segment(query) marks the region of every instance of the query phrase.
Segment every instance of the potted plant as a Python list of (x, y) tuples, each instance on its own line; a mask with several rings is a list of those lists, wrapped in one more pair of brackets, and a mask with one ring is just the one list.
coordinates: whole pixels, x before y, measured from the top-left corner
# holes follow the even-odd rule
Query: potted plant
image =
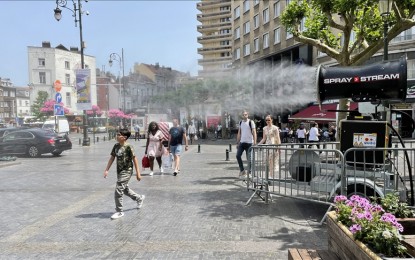
[(349, 199), (345, 196), (340, 195), (335, 197), (335, 212), (330, 212), (328, 217), (329, 249), (338, 255), (342, 259), (380, 259), (380, 257), (408, 257), (407, 249), (402, 243), (403, 238), (400, 233), (403, 229), (402, 225), (398, 222), (394, 215), (386, 211), (379, 205), (357, 195), (354, 195)]

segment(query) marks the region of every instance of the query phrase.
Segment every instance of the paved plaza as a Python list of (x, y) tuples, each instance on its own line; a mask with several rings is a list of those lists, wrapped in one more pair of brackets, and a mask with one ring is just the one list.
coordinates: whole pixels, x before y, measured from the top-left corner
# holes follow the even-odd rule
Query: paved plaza
[[(249, 206), (244, 206), (251, 194), (237, 177), (239, 172), (235, 156), (236, 149), (234, 140), (229, 162), (225, 160), (225, 150), (229, 148), (229, 140), (210, 141), (200, 140), (200, 154), (196, 143), (182, 157), (181, 173), (175, 177), (170, 173), (161, 174), (156, 170), (154, 176), (148, 176), (149, 170), (142, 171), (143, 180), (139, 182), (133, 177), (129, 186), (138, 193), (146, 195), (144, 206), (138, 210), (135, 202), (124, 196), (124, 217), (116, 220), (109, 219), (115, 208), (113, 196), (116, 178), (116, 164), (112, 165), (108, 179), (104, 179), (103, 175), (114, 140), (104, 142), (102, 138), (87, 148), (77, 144), (80, 136), (72, 135), (73, 149), (65, 152), (59, 157), (45, 155), (40, 158), (19, 158), (14, 162), (0, 162), (0, 201), (2, 220), (0, 224), (0, 259), (283, 259), (287, 259), (289, 247), (327, 249), (326, 226), (318, 224), (327, 209), (324, 205), (283, 197), (274, 196), (272, 202), (265, 204), (259, 197), (255, 197)], [(144, 153), (145, 139), (138, 142), (131, 141), (134, 145), (140, 161)]]

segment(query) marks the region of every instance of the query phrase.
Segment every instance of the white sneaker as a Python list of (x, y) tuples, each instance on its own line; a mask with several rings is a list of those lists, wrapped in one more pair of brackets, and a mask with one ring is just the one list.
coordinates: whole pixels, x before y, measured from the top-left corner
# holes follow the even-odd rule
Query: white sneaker
[(160, 173), (164, 173), (164, 171), (163, 167), (160, 167)]
[(153, 172), (151, 171), (149, 174), (149, 176), (153, 176)]
[(244, 171), (240, 172), (240, 179), (244, 180), (245, 179), (247, 178), (247, 173), (245, 169)]
[(111, 217), (111, 219), (114, 219), (112, 220), (120, 218), (124, 216), (124, 213), (122, 212), (118, 212), (114, 213)]
[(137, 200), (137, 209), (139, 209), (143, 206), (143, 202), (145, 198), (145, 195), (141, 195), (141, 199)]

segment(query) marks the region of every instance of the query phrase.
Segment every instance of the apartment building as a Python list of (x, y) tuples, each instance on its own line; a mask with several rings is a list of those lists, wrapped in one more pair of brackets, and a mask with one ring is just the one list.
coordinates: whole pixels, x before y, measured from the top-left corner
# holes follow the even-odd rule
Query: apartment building
[(226, 73), (232, 69), (232, 23), (231, 18), (232, 14), (231, 9), (231, 0), (203, 0), (197, 3), (197, 8), (201, 13), (197, 15), (197, 19), (202, 24), (197, 26), (198, 32), (202, 34), (197, 40), (203, 46), (197, 50), (202, 57), (203, 58), (198, 60), (198, 64), (203, 68), (198, 73), (199, 77), (214, 77), (223, 73)]
[(16, 88), (12, 86), (14, 85), (13, 84), (10, 79), (6, 78), (0, 78), (0, 123), (3, 125), (11, 125), (16, 124)]
[(31, 116), (30, 94), (30, 87), (16, 87), (16, 101), (17, 117), (20, 118), (24, 118), (30, 116)]
[(313, 61), (312, 51), (312, 47), (295, 41), (292, 34), (286, 32), (285, 28), (281, 23), (280, 19), (282, 12), (289, 1), (283, 0), (245, 0), (241, 1), (232, 1), (232, 27), (233, 37), (232, 41), (233, 51), (233, 64), (234, 68), (242, 68), (247, 65), (251, 65), (256, 63), (265, 61), (272, 64), (289, 61), (287, 62), (303, 63), (311, 65)]
[[(50, 99), (55, 99), (54, 81), (59, 80), (62, 84), (61, 92), (63, 105), (68, 108), (72, 114), (82, 114), (82, 111), (78, 111), (77, 106), (77, 95), (75, 87), (76, 77), (76, 70), (81, 68), (81, 54), (77, 47), (73, 47), (67, 48), (61, 44), (53, 48), (50, 43), (45, 41), (41, 47), (35, 46), (28, 46), (28, 62), (29, 84), (32, 88), (32, 92), (30, 96), (31, 105), (36, 100), (39, 91), (46, 91)], [(90, 70), (91, 101), (93, 105), (97, 103), (96, 90), (96, 61), (94, 56), (84, 55), (85, 68)]]

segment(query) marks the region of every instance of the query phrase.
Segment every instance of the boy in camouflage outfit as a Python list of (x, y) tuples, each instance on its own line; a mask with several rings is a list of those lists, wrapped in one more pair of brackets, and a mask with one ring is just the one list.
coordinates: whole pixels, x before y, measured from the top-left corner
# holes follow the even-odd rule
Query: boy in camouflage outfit
[(136, 177), (139, 182), (141, 177), (137, 159), (134, 152), (134, 148), (125, 141), (130, 137), (131, 133), (128, 129), (121, 129), (117, 134), (117, 142), (112, 149), (110, 158), (104, 173), (104, 178), (107, 178), (109, 170), (116, 156), (117, 159), (117, 179), (115, 193), (114, 195), (116, 208), (116, 212), (111, 217), (111, 219), (116, 219), (124, 216), (123, 209), (123, 195), (125, 194), (135, 201), (137, 202), (137, 208), (141, 208), (145, 197), (144, 195), (139, 195), (129, 188), (128, 183), (133, 173), (133, 163), (136, 173)]

